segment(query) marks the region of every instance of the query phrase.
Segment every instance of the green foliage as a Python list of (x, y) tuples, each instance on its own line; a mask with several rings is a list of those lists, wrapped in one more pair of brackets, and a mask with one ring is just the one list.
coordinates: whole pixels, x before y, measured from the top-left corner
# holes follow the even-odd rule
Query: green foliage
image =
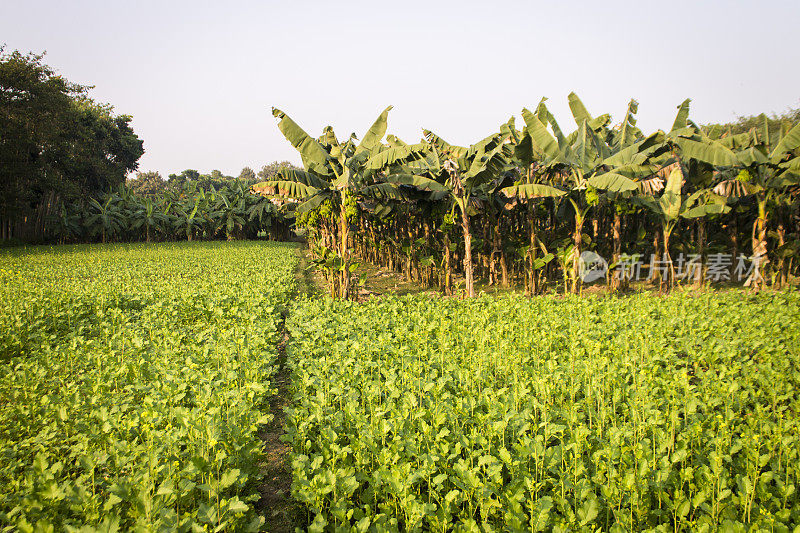
[(163, 194), (167, 187), (167, 183), (158, 172), (152, 171), (146, 172), (137, 172), (136, 177), (132, 179), (127, 180), (126, 185), (137, 194), (144, 196), (153, 197)]
[(38, 210), (57, 212), (58, 207), (52, 198), (57, 198), (66, 203), (76, 201), (124, 183), (126, 175), (137, 168), (139, 159), (144, 152), (143, 143), (130, 128), (131, 116), (115, 114), (111, 106), (97, 103), (87, 97), (89, 88), (71, 83), (43, 62), (43, 55), (4, 52), (0, 45), (0, 170), (0, 219), (16, 221), (22, 237), (41, 239), (41, 227), (31, 226), (30, 221)]
[(282, 170), (302, 170), (288, 161), (274, 161), (274, 162), (264, 165), (258, 173), (255, 179), (259, 179), (264, 181), (274, 179)]
[(269, 232), (273, 239), (273, 222), (278, 222), (287, 227), (286, 216), (267, 198), (250, 190), (246, 184), (238, 180), (231, 180), (217, 189), (203, 189), (196, 180), (180, 186), (161, 188), (157, 194), (148, 194), (150, 180), (160, 180), (155, 173), (145, 173), (132, 182), (132, 188), (124, 187), (89, 200), (87, 205), (63, 206), (59, 214), (49, 218), (48, 234), (64, 242), (95, 240), (102, 241), (138, 241), (225, 238), (229, 239), (256, 238), (261, 231)]
[(180, 531), (256, 530), (263, 520), (255, 511), (262, 456), (258, 427), (272, 419), (265, 401), (269, 397), (276, 361), (279, 319), (294, 286), (295, 248), (288, 244), (248, 243), (83, 246), (18, 250), (0, 255), (0, 365), (0, 523), (20, 531), (77, 531), (86, 526), (103, 530)]
[(788, 129), (795, 125), (800, 124), (800, 108), (791, 108), (780, 114), (773, 113), (770, 117), (763, 115), (740, 116), (733, 122), (722, 124), (712, 124), (704, 125), (703, 129), (707, 131), (719, 130), (734, 135), (748, 132), (755, 128), (762, 128), (766, 121), (768, 134), (772, 138), (776, 138), (781, 134), (782, 130)]
[(346, 220), (350, 223), (355, 223), (358, 217), (359, 210), (358, 209), (357, 197), (349, 191), (346, 191), (344, 197), (344, 203)]
[(249, 167), (244, 167), (240, 173), (238, 177), (239, 180), (250, 182), (254, 182), (257, 178), (256, 173)]
[(800, 462), (800, 330), (788, 326), (800, 320), (798, 293), (748, 295), (734, 291), (722, 294), (654, 296), (645, 294), (623, 298), (484, 298), (462, 301), (421, 296), (383, 299), (362, 305), (328, 300), (298, 302), (287, 323), (291, 334), (288, 356), (293, 369), (293, 400), (288, 429), (293, 451), (293, 495), (307, 507), (312, 531), (598, 531), (675, 531), (760, 530), (791, 531), (800, 521), (797, 466)]

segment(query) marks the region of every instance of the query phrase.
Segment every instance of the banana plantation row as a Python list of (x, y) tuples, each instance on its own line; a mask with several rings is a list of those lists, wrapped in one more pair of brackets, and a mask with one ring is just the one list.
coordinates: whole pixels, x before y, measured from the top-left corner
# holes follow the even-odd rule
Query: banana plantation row
[[(615, 291), (641, 276), (668, 288), (677, 282), (699, 284), (730, 279), (732, 274), (708, 271), (713, 258), (725, 257), (731, 270), (747, 261), (745, 284), (784, 286), (798, 273), (799, 227), (800, 125), (771, 132), (766, 116), (761, 126), (739, 134), (717, 127), (700, 127), (689, 119), (689, 99), (681, 104), (671, 130), (645, 134), (636, 125), (637, 101), (631, 101), (621, 122), (613, 126), (610, 115), (592, 116), (574, 93), (568, 99), (578, 129), (566, 135), (542, 100), (535, 110), (522, 109), (523, 127), (517, 131), (513, 117), (490, 136), (469, 147), (454, 146), (426, 129), (420, 143), (407, 144), (387, 132), (387, 107), (360, 141), (353, 135), (340, 142), (330, 126), (315, 140), (280, 110), (274, 110), (278, 126), (302, 157), (304, 170), (284, 169), (274, 179), (256, 184), (239, 180), (212, 187), (192, 183), (155, 195), (139, 195), (124, 186), (80, 207), (64, 207), (50, 224), (50, 233), (61, 242), (247, 238), (289, 239), (290, 228), (307, 237), (315, 262), (322, 267), (334, 296), (353, 297), (361, 260), (403, 273), (408, 278), (452, 295), (462, 284), (466, 295), (475, 295), (475, 279), (491, 285), (524, 285), (526, 294), (537, 294), (556, 283), (577, 293), (584, 281), (582, 252), (593, 252), (608, 262), (604, 280)], [(619, 275), (636, 264), (637, 275)]]
[[(613, 125), (609, 113), (593, 117), (573, 92), (568, 102), (578, 128), (570, 133), (563, 131), (542, 99), (534, 111), (522, 109), (523, 127), (517, 130), (513, 117), (487, 138), (467, 147), (453, 145), (426, 129), (420, 143), (408, 144), (392, 135), (386, 136), (389, 106), (359, 141), (354, 134), (340, 141), (329, 126), (315, 139), (279, 109), (272, 109), (280, 130), (301, 155), (304, 170), (283, 170), (275, 179), (257, 184), (253, 189), (296, 212), (296, 228), (305, 231), (316, 262), (324, 267), (333, 295), (352, 297), (359, 261), (364, 260), (394, 269), (452, 294), (455, 278), (463, 275), (465, 294), (474, 296), (476, 274), (491, 284), (508, 285), (514, 279), (523, 282), (529, 295), (542, 291), (549, 281), (562, 280), (566, 290), (577, 292), (582, 284), (583, 252), (588, 250), (608, 259), (609, 272), (631, 257), (642, 257), (646, 267), (665, 265), (653, 279), (668, 288), (681, 279), (695, 284), (730, 277), (709, 274), (708, 266), (697, 268), (688, 276), (679, 267), (686, 257), (703, 266), (709, 257), (748, 260), (746, 283), (753, 287), (785, 284), (798, 271), (793, 259), (798, 250), (798, 189), (800, 174), (800, 124), (771, 134), (766, 116), (762, 126), (737, 134), (719, 127), (700, 127), (689, 118), (689, 99), (683, 102), (670, 129), (647, 134), (636, 126), (637, 101), (631, 100), (621, 123)], [(628, 281), (625, 276), (606, 275), (607, 282), (616, 289)]]
[(163, 241), (225, 238), (229, 240), (240, 239), (253, 239), (262, 234), (273, 240), (289, 240), (289, 223), (279, 212), (279, 208), (267, 198), (251, 193), (249, 183), (237, 180), (217, 187), (200, 187), (196, 181), (190, 182), (175, 190), (166, 190), (157, 195), (136, 194), (133, 189), (123, 185), (99, 198), (90, 198), (86, 206), (63, 205), (57, 215), (48, 221), (48, 230), (59, 242), (114, 241)]

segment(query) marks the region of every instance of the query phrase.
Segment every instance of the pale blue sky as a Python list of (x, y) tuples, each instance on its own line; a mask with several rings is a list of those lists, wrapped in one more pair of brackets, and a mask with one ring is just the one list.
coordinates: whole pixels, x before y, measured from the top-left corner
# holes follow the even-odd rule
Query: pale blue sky
[(574, 89), (594, 115), (609, 111), (618, 121), (632, 96), (640, 101), (639, 125), (646, 130), (670, 127), (677, 106), (686, 96), (693, 99), (692, 118), (701, 122), (731, 120), (738, 114), (780, 111), (800, 106), (800, 48), (796, 41), (800, 24), (800, 2), (675, 1), (517, 2), (363, 1), (227, 1), (1, 1), (0, 40), (10, 50), (47, 52), (46, 61), (72, 81), (95, 85), (92, 96), (133, 117), (133, 126), (146, 145), (139, 169), (160, 171), (163, 176), (187, 168), (237, 175), (244, 165), (257, 169), (269, 160), (300, 160), (276, 128), (269, 106), (281, 108), (316, 136), (324, 125), (332, 124), (341, 138), (354, 131), (360, 136), (386, 105), (393, 105), (388, 130), (411, 142), (419, 139), (421, 126), (432, 129), (452, 143), (467, 144), (486, 136), (512, 115), (535, 105), (545, 95), (563, 128), (574, 127), (565, 98)]

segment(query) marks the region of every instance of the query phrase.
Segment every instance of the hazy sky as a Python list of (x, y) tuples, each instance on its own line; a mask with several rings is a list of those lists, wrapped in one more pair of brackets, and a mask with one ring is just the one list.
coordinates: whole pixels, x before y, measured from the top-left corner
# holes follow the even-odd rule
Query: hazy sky
[(670, 127), (679, 102), (691, 96), (694, 121), (727, 121), (741, 115), (783, 111), (800, 105), (800, 1), (637, 1), (546, 2), (332, 1), (66, 1), (1, 0), (0, 41), (9, 50), (48, 52), (45, 61), (72, 81), (95, 86), (91, 96), (133, 116), (133, 127), (146, 144), (139, 170), (158, 170), (163, 176), (187, 168), (237, 175), (244, 165), (257, 169), (271, 160), (300, 160), (278, 131), (269, 107), (278, 106), (316, 137), (327, 123), (333, 125), (340, 138), (354, 131), (360, 136), (385, 106), (392, 104), (388, 130), (408, 141), (418, 141), (421, 127), (432, 129), (453, 144), (469, 144), (491, 133), (512, 114), (518, 116), (522, 106), (533, 107), (545, 95), (562, 128), (574, 128), (566, 98), (571, 89), (577, 92), (593, 115), (609, 112), (619, 121), (631, 96), (640, 101), (639, 125), (646, 130)]

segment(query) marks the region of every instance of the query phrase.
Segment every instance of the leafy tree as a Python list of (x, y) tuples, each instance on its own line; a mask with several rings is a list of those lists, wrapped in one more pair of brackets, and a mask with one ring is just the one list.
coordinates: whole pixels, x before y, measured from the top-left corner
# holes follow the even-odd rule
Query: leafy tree
[(255, 181), (257, 177), (255, 173), (252, 168), (248, 167), (244, 167), (240, 173), (238, 179), (246, 182)]
[(735, 121), (727, 123), (714, 123), (703, 125), (702, 130), (710, 136), (719, 136), (726, 134), (729, 136), (750, 132), (756, 129), (760, 131), (764, 131), (765, 125), (770, 138), (776, 138), (798, 124), (800, 124), (800, 107), (796, 108), (790, 108), (786, 111), (779, 114), (773, 113), (770, 117), (763, 113), (756, 115), (738, 116)]
[(148, 171), (146, 172), (137, 172), (136, 177), (127, 181), (127, 186), (138, 195), (152, 197), (162, 193), (166, 190), (167, 183), (157, 171)]
[(211, 180), (218, 181), (230, 180), (234, 178), (233, 177), (224, 175), (220, 170), (215, 169), (211, 172), (210, 176), (209, 176)]
[(275, 178), (281, 171), (288, 170), (302, 170), (302, 169), (288, 161), (275, 161), (263, 166), (257, 174), (257, 178), (264, 182)]
[(0, 207), (4, 237), (11, 220), (28, 211), (40, 199), (41, 191), (46, 184), (58, 185), (57, 164), (52, 153), (62, 143), (67, 134), (72, 111), (72, 99), (87, 92), (87, 88), (69, 82), (42, 62), (43, 55), (30, 54), (24, 55), (17, 51), (7, 54), (0, 49), (0, 142)]
[(44, 235), (44, 225), (59, 209), (60, 204), (100, 193), (124, 182), (127, 174), (136, 169), (143, 150), (142, 142), (130, 128), (131, 116), (115, 114), (110, 106), (97, 103), (85, 96), (89, 88), (69, 82), (42, 62), (43, 55), (32, 54), (24, 55), (16, 51), (7, 54), (0, 49), (0, 160), (0, 215), (1, 239), (11, 236), (11, 227), (26, 231), (29, 237), (40, 238)]
[(167, 182), (169, 187), (175, 190), (180, 190), (189, 183), (198, 181), (201, 176), (197, 170), (191, 169), (187, 169), (178, 174), (169, 174)]

